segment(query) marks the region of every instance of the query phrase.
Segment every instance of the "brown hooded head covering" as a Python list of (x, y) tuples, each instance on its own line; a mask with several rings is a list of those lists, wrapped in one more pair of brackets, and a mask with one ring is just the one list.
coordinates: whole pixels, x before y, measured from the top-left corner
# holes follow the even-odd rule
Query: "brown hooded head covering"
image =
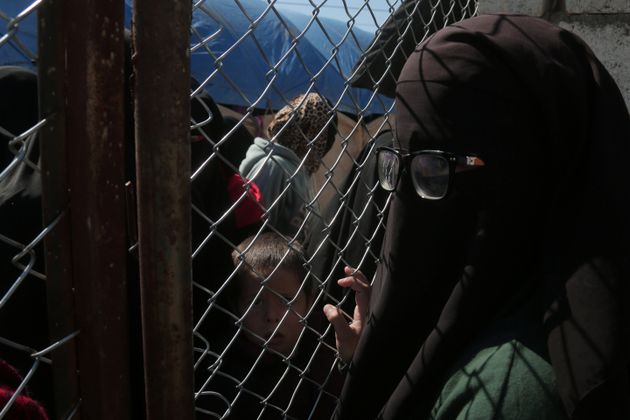
[(267, 133), (270, 139), (276, 138), (278, 143), (292, 150), (301, 160), (308, 154), (304, 164), (306, 170), (310, 175), (317, 170), (323, 157), (333, 144), (336, 132), (335, 123), (335, 117), (328, 101), (317, 93), (309, 93), (292, 99), (289, 104), (277, 112), (267, 129)]
[(485, 161), (485, 167), (455, 174), (449, 196), (437, 201), (422, 200), (416, 195), (407, 174), (402, 175), (390, 207), (381, 265), (375, 281), (368, 323), (361, 338), (342, 394), (338, 414), (339, 419), (426, 419), (440, 391), (440, 384), (464, 347), (480, 335), (482, 330), (514, 309), (522, 296), (537, 296), (540, 304), (532, 326), (540, 335), (556, 376), (558, 393), (569, 418), (630, 418), (629, 358), (629, 308), (630, 184), (626, 170), (630, 147), (630, 117), (615, 81), (580, 38), (543, 20), (525, 16), (479, 16), (445, 28), (418, 46), (406, 63), (397, 83), (397, 148), (409, 151), (436, 149), (459, 154), (476, 154)]

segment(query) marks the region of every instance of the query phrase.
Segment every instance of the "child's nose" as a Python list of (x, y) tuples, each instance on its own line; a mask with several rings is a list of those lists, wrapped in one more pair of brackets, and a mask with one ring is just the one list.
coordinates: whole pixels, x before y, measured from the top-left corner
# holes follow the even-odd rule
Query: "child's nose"
[(285, 302), (278, 298), (274, 298), (270, 300), (267, 309), (267, 318), (268, 322), (276, 323), (280, 321), (284, 315), (287, 308)]

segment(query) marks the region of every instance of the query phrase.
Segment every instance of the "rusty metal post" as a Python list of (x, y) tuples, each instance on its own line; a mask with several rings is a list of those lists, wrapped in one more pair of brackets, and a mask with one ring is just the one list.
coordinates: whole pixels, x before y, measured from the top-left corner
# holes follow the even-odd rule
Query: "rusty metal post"
[(126, 266), (124, 187), (124, 112), (123, 70), (124, 66), (123, 0), (49, 0), (44, 2), (40, 22), (39, 66), (41, 107), (44, 117), (51, 120), (45, 126), (41, 137), (44, 199), (44, 222), (49, 223), (61, 212), (66, 212), (46, 241), (47, 265), (51, 330), (54, 339), (61, 339), (75, 329), (80, 331), (76, 339), (59, 347), (53, 354), (53, 363), (56, 367), (57, 411), (59, 418), (68, 414), (69, 404), (80, 402), (78, 414), (85, 419), (130, 419), (130, 401)]
[[(40, 120), (45, 117), (46, 123), (39, 133), (42, 181), (42, 209), (44, 226), (50, 226), (56, 218), (60, 218), (54, 227), (44, 238), (47, 287), (49, 337), (51, 342), (56, 342), (69, 336), (76, 331), (72, 277), (71, 221), (68, 213), (69, 199), (67, 181), (67, 172), (65, 130), (65, 97), (64, 93), (65, 75), (65, 49), (63, 31), (63, 21), (62, 0), (49, 0), (42, 3), (38, 11), (38, 72)], [(80, 399), (78, 385), (76, 339), (67, 342), (51, 353), (54, 384), (55, 413), (51, 413), (56, 418), (66, 418)]]
[(134, 42), (136, 147), (138, 191), (138, 218), (146, 408), (148, 420), (167, 419), (189, 420), (194, 418), (192, 340), (191, 220), (190, 199), (190, 148), (189, 133), (190, 111), (190, 93), (189, 38), (192, 6), (190, 1), (172, 0), (134, 0), (133, 34)]

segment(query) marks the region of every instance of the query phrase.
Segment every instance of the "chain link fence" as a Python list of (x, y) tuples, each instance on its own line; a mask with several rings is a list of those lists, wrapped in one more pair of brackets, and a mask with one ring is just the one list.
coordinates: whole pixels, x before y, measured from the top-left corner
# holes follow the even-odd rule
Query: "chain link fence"
[(1, 386), (13, 388), (14, 393), (3, 391), (0, 418), (10, 417), (11, 408), (23, 396), (31, 395), (49, 409), (53, 406), (51, 355), (51, 343), (49, 339), (46, 292), (46, 273), (44, 261), (43, 239), (59, 219), (48, 226), (42, 226), (41, 180), (38, 135), (46, 124), (46, 116), (38, 114), (37, 77), (33, 67), (36, 63), (37, 53), (32, 47), (37, 38), (37, 32), (21, 29), (23, 24), (35, 29), (38, 2), (23, 8), (4, 2), (0, 8), (0, 57), (4, 66), (0, 68), (0, 137), (3, 143), (3, 155), (2, 170), (0, 174), (1, 216), (0, 246), (2, 250), (0, 261), (2, 267), (0, 297), (0, 354), (3, 361)]
[[(393, 85), (403, 62), (415, 45), (438, 28), (476, 14), (476, 2), (463, 0), (388, 0), (301, 2), (262, 0), (197, 0), (172, 22), (160, 19), (159, 5), (129, 0), (109, 3), (0, 0), (0, 137), (6, 146), (0, 176), (0, 239), (2, 272), (0, 294), (0, 418), (17, 418), (29, 403), (53, 418), (160, 418), (155, 411), (169, 412), (164, 401), (183, 395), (174, 406), (184, 418), (331, 418), (343, 381), (333, 331), (323, 315), (323, 304), (332, 303), (351, 315), (355, 299), (337, 284), (346, 265), (362, 271), (371, 280), (376, 273), (390, 196), (377, 186), (374, 149), (392, 144), (395, 125)], [(151, 138), (177, 137), (179, 132), (153, 134), (165, 121), (179, 120), (185, 109), (185, 145), (177, 144), (174, 153), (151, 149)], [(190, 27), (187, 63), (159, 61), (180, 44), (182, 22)], [(162, 93), (182, 86), (189, 92), (189, 105)], [(170, 98), (171, 103), (149, 98), (152, 92)], [(167, 189), (146, 191), (148, 180)], [(185, 304), (191, 286), (192, 306)], [(86, 26), (68, 24), (84, 20)]]

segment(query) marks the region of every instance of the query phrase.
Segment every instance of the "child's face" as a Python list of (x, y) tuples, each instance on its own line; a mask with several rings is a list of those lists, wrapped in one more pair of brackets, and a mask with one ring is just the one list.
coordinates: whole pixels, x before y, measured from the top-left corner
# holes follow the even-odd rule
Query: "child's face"
[[(306, 313), (308, 303), (304, 292), (300, 290), (301, 280), (294, 272), (279, 269), (271, 278), (265, 287), (261, 287), (261, 279), (250, 273), (244, 272), (239, 278), (237, 302), (238, 308), (241, 314), (245, 312), (252, 302), (254, 302), (244, 318), (244, 325), (247, 331), (245, 336), (258, 345), (262, 344), (261, 339), (269, 340), (269, 347), (285, 355), (289, 355), (295, 345), (302, 330), (302, 326), (299, 321)], [(280, 325), (275, 334), (271, 337), (278, 324)], [(270, 271), (259, 273), (263, 275), (268, 275)]]

